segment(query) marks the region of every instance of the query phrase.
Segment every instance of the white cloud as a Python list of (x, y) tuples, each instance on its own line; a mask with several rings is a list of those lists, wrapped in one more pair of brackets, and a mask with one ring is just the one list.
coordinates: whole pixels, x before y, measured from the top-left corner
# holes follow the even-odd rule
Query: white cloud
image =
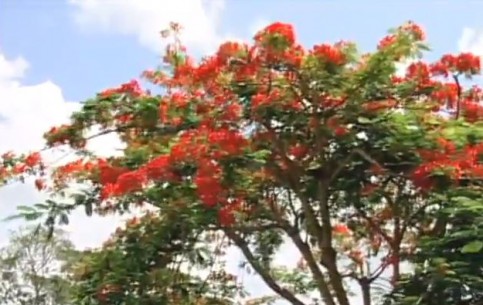
[(407, 68), (416, 60), (410, 59), (395, 63), (396, 69), (395, 75), (399, 77), (403, 77), (407, 74), (406, 73)]
[(78, 24), (83, 28), (97, 31), (102, 30), (119, 34), (136, 36), (141, 44), (157, 52), (162, 52), (163, 42), (158, 32), (168, 27), (169, 22), (178, 22), (183, 26), (182, 39), (185, 44), (198, 50), (205, 52), (211, 51), (225, 37), (220, 31), (220, 17), (224, 7), (224, 0), (172, 0), (168, 1), (154, 0), (119, 0), (115, 1), (97, 0), (69, 0), (76, 9), (75, 17)]
[(17, 57), (15, 60), (9, 61), (2, 55), (0, 55), (0, 80), (4, 84), (14, 84), (15, 80), (23, 76), (25, 71), (28, 67), (26, 60), (21, 57)]
[(483, 57), (483, 30), (480, 29), (464, 28), (461, 36), (458, 42), (458, 47), (459, 51), (464, 52), (470, 52), (478, 55)]
[[(43, 147), (44, 142), (42, 137), (43, 133), (52, 126), (66, 122), (71, 112), (78, 108), (78, 104), (65, 101), (61, 90), (57, 85), (50, 81), (31, 86), (25, 86), (21, 84), (21, 79), (24, 75), (28, 67), (27, 61), (20, 57), (10, 60), (0, 53), (0, 139), (0, 153), (11, 150), (18, 152), (24, 152), (37, 150)], [(72, 218), (72, 223), (66, 228), (71, 234), (73, 242), (80, 248), (98, 246), (116, 228), (119, 222), (119, 217), (113, 217), (105, 218), (95, 217), (88, 219), (79, 211)], [(43, 198), (34, 188), (32, 183), (28, 182), (24, 184), (15, 184), (0, 188), (0, 215), (1, 219), (16, 213), (16, 205), (26, 205), (41, 202)], [(0, 245), (8, 241), (8, 231), (15, 228), (20, 222), (13, 223), (3, 223), (0, 229)], [(114, 147), (115, 139), (104, 139), (89, 144), (95, 149), (103, 148), (101, 152), (105, 153), (108, 147)], [(49, 154), (49, 159), (55, 160), (62, 154), (58, 153)]]

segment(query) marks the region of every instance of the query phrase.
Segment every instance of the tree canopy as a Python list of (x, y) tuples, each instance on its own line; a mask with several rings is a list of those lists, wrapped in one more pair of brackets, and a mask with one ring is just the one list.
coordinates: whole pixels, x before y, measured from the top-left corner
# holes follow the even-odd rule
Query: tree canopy
[[(295, 304), (350, 305), (348, 281), (358, 284), (363, 305), (375, 303), (378, 286), (388, 293), (381, 300), (398, 304), (461, 304), (474, 301), (481, 290), (481, 269), (477, 263), (483, 252), (483, 244), (480, 240), (483, 166), (483, 111), (481, 89), (471, 85), (471, 77), (480, 73), (480, 58), (470, 53), (448, 54), (429, 64), (422, 59), (428, 49), (422, 29), (411, 21), (391, 31), (378, 43), (376, 51), (361, 55), (353, 42), (323, 43), (307, 49), (298, 42), (292, 25), (276, 22), (257, 32), (251, 44), (225, 42), (215, 54), (196, 62), (181, 43), (180, 26), (174, 23), (160, 34), (170, 40), (160, 68), (143, 72), (143, 78), (162, 89), (157, 95), (143, 89), (136, 80), (99, 93), (83, 103), (67, 125), (54, 127), (45, 134), (47, 149), (67, 145), (79, 156), (73, 162), (53, 167), (42, 161), (40, 152), (22, 156), (4, 155), (0, 175), (6, 180), (36, 176), (36, 188), (53, 196), (48, 202), (24, 211), (24, 216), (31, 219), (45, 216), (45, 223), (51, 227), (58, 221), (66, 223), (69, 212), (82, 206), (88, 214), (124, 213), (137, 206), (146, 206), (152, 210), (147, 216), (135, 219), (83, 267), (80, 299), (86, 304), (214, 304), (214, 300), (230, 303), (243, 296), (238, 278), (223, 271), (223, 253), (230, 245), (240, 249), (250, 267), (274, 293), (255, 302), (266, 303), (279, 299)], [(90, 138), (116, 133), (125, 145), (120, 156), (101, 158), (85, 148)], [(301, 260), (295, 267), (275, 265), (273, 258), (283, 244), (289, 243), (299, 255), (286, 261)], [(404, 262), (413, 263), (414, 271), (401, 270)], [(408, 62), (406, 72), (398, 75), (398, 66)], [(85, 185), (73, 193), (72, 184)]]
[(69, 267), (78, 254), (71, 243), (66, 237), (64, 232), (57, 230), (54, 238), (48, 238), (45, 230), (38, 226), (20, 229), (12, 234), (8, 245), (0, 249), (0, 304), (25, 305), (65, 305), (72, 304), (70, 292), (71, 286)]

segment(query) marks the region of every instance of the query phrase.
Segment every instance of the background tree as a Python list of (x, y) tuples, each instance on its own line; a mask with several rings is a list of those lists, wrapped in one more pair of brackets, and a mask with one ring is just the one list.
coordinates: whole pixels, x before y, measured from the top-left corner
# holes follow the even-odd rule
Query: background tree
[(47, 238), (46, 231), (37, 227), (32, 227), (19, 230), (11, 235), (8, 245), (0, 251), (0, 268), (2, 277), (0, 285), (0, 295), (2, 304), (37, 305), (62, 305), (71, 304), (70, 285), (69, 273), (67, 268), (76, 256), (76, 252), (70, 242), (62, 231), (57, 231), (53, 238)]
[[(124, 229), (120, 229), (105, 243), (103, 248), (86, 252), (74, 268), (75, 294), (76, 304), (143, 304), (147, 305), (170, 304), (187, 304), (194, 305), (211, 304), (215, 305), (234, 304), (233, 297), (237, 290), (235, 278), (217, 266), (216, 259), (205, 246), (197, 240), (196, 236), (200, 231), (198, 225), (192, 221), (192, 215), (168, 213), (161, 216), (151, 213), (139, 218), (134, 218), (128, 221)], [(209, 271), (196, 275), (190, 275), (189, 271), (197, 267), (199, 271), (204, 269)], [(185, 227), (179, 227), (183, 222)]]
[[(70, 124), (53, 128), (45, 135), (48, 146), (68, 145), (81, 157), (73, 162), (53, 169), (52, 184), (37, 179), (37, 187), (58, 197), (73, 183), (84, 183), (88, 188), (74, 195), (25, 212), (25, 216), (32, 219), (46, 212), (46, 224), (52, 227), (57, 221), (65, 222), (70, 211), (81, 206), (89, 213), (124, 213), (134, 206), (150, 206), (157, 215), (165, 238), (180, 245), (178, 257), (188, 257), (196, 245), (213, 246), (212, 233), (221, 234), (228, 242), (210, 250), (210, 256), (218, 256), (230, 245), (236, 246), (243, 254), (248, 264), (275, 294), (267, 302), (278, 298), (293, 304), (349, 305), (348, 281), (358, 283), (362, 292), (362, 304), (369, 305), (375, 301), (374, 288), (386, 282), (386, 290), (398, 289), (403, 275), (400, 266), (403, 261), (426, 262), (431, 257), (430, 244), (423, 241), (461, 233), (465, 228), (456, 223), (449, 229), (449, 217), (464, 214), (461, 197), (478, 203), (483, 198), (478, 186), (482, 176), (483, 133), (481, 91), (476, 86), (467, 90), (459, 83), (462, 76), (470, 77), (480, 72), (480, 59), (471, 54), (446, 55), (430, 65), (422, 61), (422, 52), (428, 50), (420, 27), (410, 22), (395, 29), (380, 41), (376, 52), (360, 55), (352, 43), (320, 44), (308, 50), (297, 43), (292, 25), (277, 22), (257, 32), (252, 45), (230, 42), (222, 44), (217, 52), (198, 63), (188, 56), (178, 37), (180, 26), (175, 24), (161, 35), (175, 38), (167, 47), (163, 69), (145, 72), (144, 77), (163, 89), (161, 95), (154, 95), (141, 89), (136, 81), (99, 93), (72, 116)], [(154, 295), (169, 302), (168, 291), (140, 292), (137, 283), (150, 281), (144, 259), (133, 262), (127, 270), (142, 270), (129, 285), (123, 279), (132, 277), (119, 268), (109, 272), (110, 276), (99, 280), (93, 274), (85, 279), (92, 282), (87, 294), (92, 296), (93, 288), (114, 283), (129, 290), (133, 298), (149, 299)], [(126, 145), (121, 157), (99, 158), (84, 148), (88, 139), (115, 132)], [(4, 177), (43, 174), (45, 165), (36, 153), (21, 157), (5, 156)], [(454, 252), (481, 251), (474, 234), (452, 245), (453, 252), (443, 251), (446, 244), (436, 244), (445, 258), (444, 268), (460, 279), (465, 270), (449, 263)], [(291, 243), (302, 259), (295, 268), (274, 265), (274, 257), (283, 243)], [(414, 60), (403, 77), (396, 75), (396, 65), (407, 60)], [(157, 253), (155, 237), (140, 244), (150, 253)], [(199, 270), (187, 270), (183, 273), (191, 280)], [(94, 127), (101, 130), (93, 135), (89, 133)], [(144, 232), (142, 224), (133, 231)], [(119, 243), (121, 249), (131, 243)]]
[[(405, 275), (392, 293), (387, 299), (387, 304), (455, 304), (459, 305), (478, 304), (483, 304), (483, 273), (480, 263), (483, 258), (483, 244), (481, 240), (483, 215), (481, 195), (483, 190), (481, 181), (471, 181), (471, 188), (455, 188), (444, 194), (444, 208), (438, 211), (438, 219), (445, 219), (446, 224), (443, 232), (426, 236), (419, 241), (419, 252), (414, 255), (411, 261), (415, 267), (415, 272)], [(463, 184), (469, 181), (462, 181)]]

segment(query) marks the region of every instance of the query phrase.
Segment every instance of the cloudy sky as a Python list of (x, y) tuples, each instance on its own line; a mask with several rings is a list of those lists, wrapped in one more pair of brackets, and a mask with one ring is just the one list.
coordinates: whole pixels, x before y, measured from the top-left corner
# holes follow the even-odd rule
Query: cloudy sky
[[(290, 22), (295, 25), (301, 42), (306, 45), (342, 39), (356, 41), (363, 50), (371, 50), (388, 29), (409, 20), (419, 23), (426, 29), (433, 51), (427, 58), (432, 59), (448, 52), (471, 51), (483, 55), (483, 21), (480, 17), (483, 7), (483, 1), (380, 1), (266, 0), (262, 1), (248, 0), (57, 0), (0, 0), (0, 151), (12, 150), (23, 151), (42, 147), (41, 134), (52, 125), (64, 122), (68, 114), (77, 107), (76, 102), (89, 98), (96, 92), (137, 77), (143, 69), (157, 66), (162, 49), (162, 43), (157, 33), (171, 21), (177, 21), (185, 27), (183, 39), (192, 52), (198, 55), (213, 51), (218, 42), (228, 39), (250, 40), (256, 30), (272, 21)], [(95, 247), (115, 229), (119, 219), (87, 219), (80, 214), (74, 217), (69, 228), (73, 240), (80, 247)], [(42, 199), (30, 185), (12, 185), (0, 190), (0, 219), (15, 212), (15, 206), (37, 202)], [(7, 232), (15, 223), (0, 225), (0, 244), (7, 240)], [(105, 152), (112, 149), (113, 141), (102, 141), (91, 145)]]

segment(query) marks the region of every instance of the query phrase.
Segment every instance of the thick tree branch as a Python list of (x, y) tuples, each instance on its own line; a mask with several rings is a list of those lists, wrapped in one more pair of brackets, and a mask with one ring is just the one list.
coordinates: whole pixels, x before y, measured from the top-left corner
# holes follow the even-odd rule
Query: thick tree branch
[[(286, 156), (284, 148), (279, 142), (275, 140), (274, 144), (284, 162), (288, 169), (287, 181), (290, 187), (300, 199), (302, 204), (302, 208), (306, 217), (308, 232), (318, 240), (319, 247), (322, 252), (322, 258), (321, 262), (327, 269), (333, 290), (334, 289), (339, 305), (349, 305), (349, 301), (343, 284), (343, 280), (337, 267), (336, 254), (332, 244), (332, 231), (328, 199), (328, 185), (326, 179), (321, 180), (319, 185), (318, 198), (322, 223), (322, 225), (319, 224), (317, 218), (309, 200), (302, 194), (299, 179), (302, 170), (296, 164)], [(268, 124), (264, 126), (268, 131), (274, 133)], [(279, 174), (283, 174), (281, 170)]]
[[(273, 139), (275, 149), (278, 150), (279, 155), (283, 160), (287, 167), (287, 171), (285, 172), (277, 166), (275, 164), (274, 169), (277, 173), (277, 176), (281, 178), (285, 178), (285, 181), (280, 181), (283, 183), (294, 192), (301, 202), (303, 211), (307, 222), (308, 232), (309, 233), (316, 238), (318, 243), (322, 243), (322, 229), (318, 222), (314, 211), (310, 204), (309, 200), (301, 191), (302, 187), (299, 181), (302, 170), (300, 168), (296, 163), (287, 157), (285, 150), (281, 143), (275, 139)], [(276, 134), (268, 124), (264, 124), (264, 127), (271, 133)]]
[(458, 76), (453, 74), (453, 78), (455, 82), (457, 90), (457, 96), (456, 109), (454, 118), (457, 120), (458, 119), (460, 115), (461, 101), (462, 89), (459, 80)]
[(357, 152), (353, 151), (348, 155), (346, 157), (339, 165), (331, 174), (330, 178), (328, 180), (327, 184), (329, 184), (335, 180), (343, 169), (347, 166)]
[(290, 225), (290, 223), (279, 213), (279, 209), (273, 205), (269, 205), (275, 219), (280, 225), (282, 229), (291, 239), (294, 243), (304, 259), (307, 263), (310, 270), (317, 284), (318, 289), (326, 305), (336, 305), (334, 300), (332, 297), (331, 292), (319, 267), (308, 244), (301, 239), (300, 232), (296, 227)]
[(229, 229), (226, 229), (225, 232), (228, 237), (233, 241), (242, 252), (252, 267), (260, 276), (267, 285), (271, 289), (280, 296), (292, 304), (297, 305), (305, 305), (301, 300), (296, 297), (293, 293), (277, 284), (273, 277), (268, 273), (270, 272), (260, 265), (254, 256), (247, 243), (239, 236)]
[(326, 305), (335, 305), (335, 301), (332, 297), (329, 287), (325, 280), (323, 275), (314, 257), (310, 248), (301, 238), (298, 232), (292, 228), (292, 230), (286, 230), (286, 232), (292, 240), (302, 255), (308, 266), (316, 282), (322, 298)]
[(329, 205), (328, 185), (327, 181), (321, 180), (318, 187), (318, 198), (322, 223), (322, 240), (319, 246), (322, 253), (322, 261), (328, 272), (331, 284), (337, 298), (339, 305), (350, 305), (347, 294), (343, 284), (343, 280), (337, 266), (337, 260), (336, 253), (332, 245), (332, 229)]
[[(276, 229), (282, 229), (281, 225), (276, 223), (266, 223), (268, 224), (264, 224), (242, 225), (238, 225), (230, 226), (230, 230), (234, 232), (238, 232), (247, 234), (269, 230)], [(207, 229), (211, 230), (223, 230), (227, 227), (223, 226), (214, 226)]]
[(363, 299), (363, 305), (371, 305), (372, 301), (371, 295), (371, 291), (370, 280), (367, 278), (366, 277), (359, 279), (359, 281), (358, 281), (360, 285)]
[[(339, 305), (350, 305), (343, 283), (342, 277), (337, 267), (336, 253), (332, 245), (332, 231), (328, 199), (328, 186), (326, 178), (321, 180), (319, 185), (318, 198), (322, 221), (322, 225), (319, 224), (315, 212), (310, 204), (310, 200), (300, 191), (304, 188), (300, 185), (300, 177), (303, 173), (299, 165), (287, 157), (285, 150), (282, 144), (274, 138), (273, 143), (284, 163), (287, 168), (286, 176), (283, 170), (278, 170), (280, 176), (285, 178), (288, 185), (300, 199), (307, 223), (308, 232), (317, 239), (319, 247), (322, 252), (322, 258), (321, 262), (327, 269), (331, 283), (338, 301)], [(275, 133), (269, 124), (263, 125), (270, 133), (275, 134)]]

